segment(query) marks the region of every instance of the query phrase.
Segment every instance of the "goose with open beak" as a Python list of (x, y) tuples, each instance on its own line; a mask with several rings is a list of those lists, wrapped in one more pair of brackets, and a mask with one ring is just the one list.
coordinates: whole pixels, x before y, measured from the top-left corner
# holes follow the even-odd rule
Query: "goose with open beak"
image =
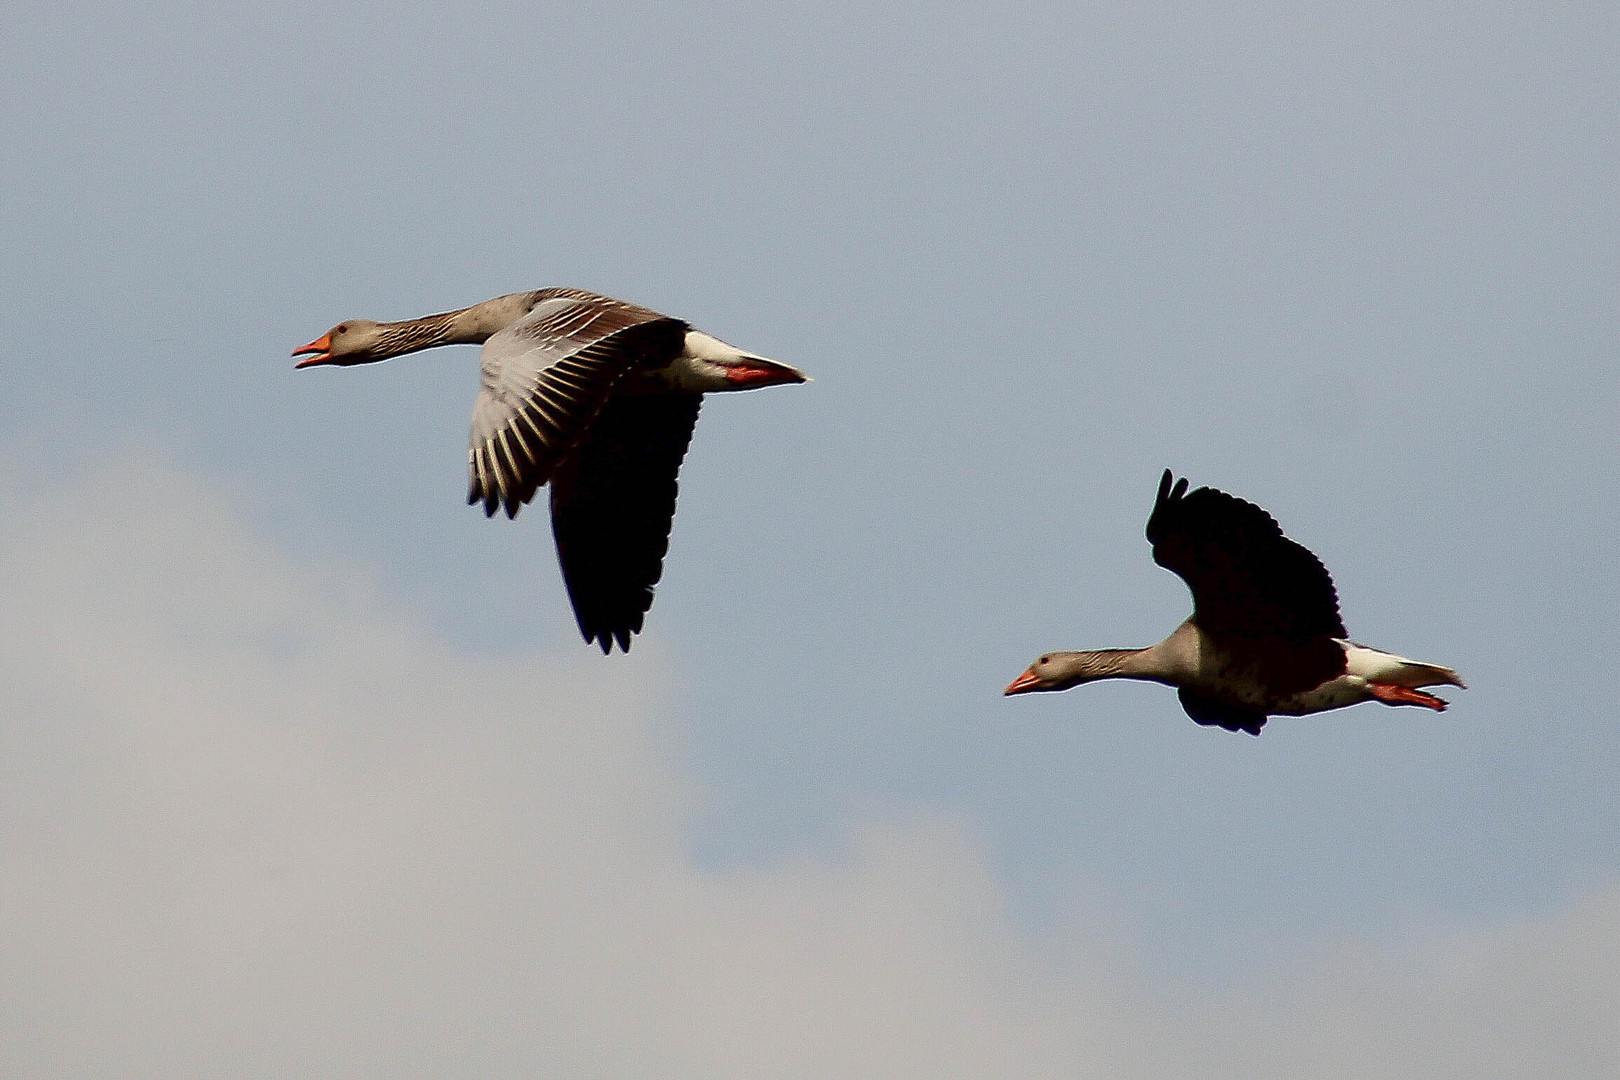
[(608, 654), (616, 643), (624, 652), (641, 629), (662, 572), (677, 496), (677, 477), (705, 394), (807, 382), (807, 376), (787, 365), (737, 349), (670, 316), (577, 288), (548, 288), (502, 296), (456, 311), (391, 324), (349, 319), (294, 352), (300, 368), (366, 364), (445, 344), (481, 344), (481, 384), (471, 426), (468, 503), (512, 517), (548, 484), (553, 528), (561, 568), (581, 634)]

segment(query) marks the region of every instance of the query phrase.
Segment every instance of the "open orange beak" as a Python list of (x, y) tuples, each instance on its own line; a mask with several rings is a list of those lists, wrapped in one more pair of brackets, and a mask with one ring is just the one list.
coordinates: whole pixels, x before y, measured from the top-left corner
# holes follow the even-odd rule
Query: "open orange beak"
[(307, 354), (314, 354), (296, 364), (294, 368), (302, 368), (329, 363), (333, 360), (330, 353), (332, 343), (330, 331), (310, 343), (295, 349), (291, 355), (296, 356)]

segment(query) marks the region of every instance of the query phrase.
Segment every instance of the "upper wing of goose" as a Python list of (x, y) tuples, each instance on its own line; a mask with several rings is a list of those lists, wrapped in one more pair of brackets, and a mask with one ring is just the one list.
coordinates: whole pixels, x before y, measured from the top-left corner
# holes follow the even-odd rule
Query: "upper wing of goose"
[(1166, 469), (1146, 531), (1156, 563), (1177, 573), (1188, 584), (1194, 599), (1194, 619), (1205, 632), (1241, 638), (1281, 638), (1298, 643), (1313, 638), (1346, 636), (1330, 574), (1311, 551), (1285, 537), (1274, 519), (1258, 506), (1208, 487), (1187, 492), (1188, 480), (1174, 481)]
[(483, 503), (487, 515), (503, 506), (509, 518), (527, 503), (583, 438), (622, 376), (648, 357), (660, 361), (681, 351), (688, 324), (645, 308), (579, 290), (546, 290), (529, 314), (486, 340), (481, 355), (481, 387), (473, 412), (469, 456), (469, 504)]

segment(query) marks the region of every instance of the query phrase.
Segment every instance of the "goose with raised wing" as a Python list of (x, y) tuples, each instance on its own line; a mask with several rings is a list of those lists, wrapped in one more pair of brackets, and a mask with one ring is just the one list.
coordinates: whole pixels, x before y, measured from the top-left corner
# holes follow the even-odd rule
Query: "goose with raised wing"
[(305, 357), (296, 367), (365, 365), (428, 348), (454, 344), (481, 344), (481, 388), (474, 405), (469, 454), (469, 505), (481, 504), (489, 517), (502, 508), (510, 519), (547, 484), (559, 562), (581, 634), (608, 654), (615, 643), (627, 652), (633, 635), (640, 632), (661, 573), (676, 504), (678, 474), (696, 422), (703, 395), (806, 382), (806, 376), (787, 365), (739, 350), (676, 319), (637, 305), (574, 288), (548, 288), (497, 297), (468, 308), (401, 322), (345, 321), (292, 354)]
[(1286, 537), (1271, 516), (1256, 505), (1206, 486), (1189, 492), (1187, 479), (1175, 480), (1166, 469), (1146, 531), (1155, 562), (1182, 577), (1193, 595), (1194, 611), (1167, 639), (1149, 648), (1059, 652), (1043, 654), (1003, 692), (1007, 695), (1064, 690), (1083, 683), (1112, 678), (1148, 680), (1176, 686), (1183, 709), (1198, 724), (1258, 735), (1270, 715), (1304, 715), (1370, 701), (1443, 710), (1448, 703), (1420, 688), (1438, 685), (1465, 686), (1454, 671), (1362, 646), (1348, 640), (1330, 574), (1312, 552)]

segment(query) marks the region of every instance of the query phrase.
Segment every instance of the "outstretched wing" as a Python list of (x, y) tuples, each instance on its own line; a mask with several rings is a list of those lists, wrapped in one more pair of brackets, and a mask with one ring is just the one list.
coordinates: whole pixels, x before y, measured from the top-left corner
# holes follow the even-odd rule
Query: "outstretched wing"
[(628, 652), (631, 636), (640, 631), (661, 574), (677, 500), (677, 475), (692, 436), (701, 403), (701, 394), (617, 396), (604, 407), (577, 453), (556, 472), (551, 481), (552, 524), (561, 568), (580, 630), (588, 643), (597, 642), (606, 655), (615, 643)]
[(1294, 641), (1346, 635), (1331, 577), (1314, 553), (1285, 537), (1272, 517), (1256, 505), (1207, 487), (1188, 492), (1188, 480), (1175, 481), (1166, 469), (1146, 531), (1155, 562), (1181, 576), (1193, 594), (1195, 622), (1209, 634), (1247, 636), (1274, 636)]
[(621, 377), (640, 364), (660, 365), (683, 348), (687, 324), (642, 307), (581, 290), (545, 289), (528, 315), (486, 340), (481, 357), (481, 389), (474, 407), (469, 452), (469, 504), (483, 503), (487, 516), (503, 506), (509, 518), (515, 516), (583, 440)]
[[(1332, 639), (1346, 637), (1331, 576), (1312, 552), (1287, 538), (1270, 515), (1256, 505), (1207, 487), (1188, 492), (1188, 480), (1175, 481), (1166, 469), (1147, 528), (1155, 562), (1183, 577), (1194, 598), (1193, 622), (1220, 645), (1231, 663), (1248, 672), (1246, 676), (1279, 696), (1308, 690), (1345, 672), (1344, 649)], [(1199, 719), (1183, 697), (1190, 714)]]

